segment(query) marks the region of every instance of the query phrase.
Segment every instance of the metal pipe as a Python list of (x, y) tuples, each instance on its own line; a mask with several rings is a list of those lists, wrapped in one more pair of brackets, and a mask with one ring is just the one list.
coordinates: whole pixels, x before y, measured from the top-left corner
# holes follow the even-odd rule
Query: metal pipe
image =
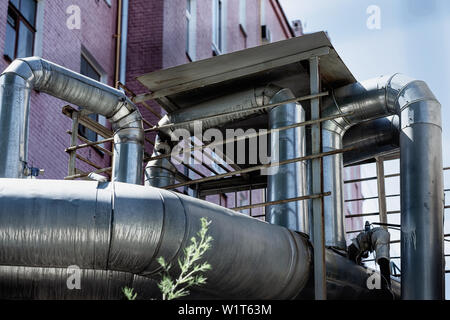
[(23, 169), (27, 162), (28, 116), (30, 93), (32, 89), (47, 93), (53, 96), (80, 106), (92, 112), (106, 116), (112, 123), (115, 132), (114, 139), (113, 181), (117, 181), (138, 184), (142, 183), (142, 167), (144, 134), (141, 115), (135, 105), (120, 91), (99, 82), (37, 57), (32, 57), (21, 59), (16, 59), (10, 65), (0, 76), (0, 122), (3, 133), (0, 140), (0, 177), (19, 178), (24, 178)]
[(119, 80), (122, 84), (126, 84), (127, 57), (127, 51), (128, 29), (128, 22), (129, 12), (128, 14), (129, 6), (129, 0), (122, 0), (121, 9), (121, 30), (120, 37), (121, 35), (120, 44), (120, 65)]
[(400, 161), (401, 209), (401, 247), (402, 257), (401, 261), (402, 295), (403, 299), (438, 300), (444, 300), (444, 279), (443, 214), (444, 199), (443, 190), (441, 109), (440, 104), (426, 84), (421, 81), (405, 81), (397, 95), (396, 105), (401, 113), (401, 133), (400, 137), (401, 155)]
[[(201, 103), (194, 106), (170, 113), (166, 115), (158, 122), (159, 134), (163, 140), (174, 141), (178, 141), (179, 137), (173, 131), (177, 129), (186, 129), (189, 133), (194, 133), (196, 123), (201, 123), (202, 129), (205, 130), (211, 128), (219, 127), (227, 123), (264, 113), (265, 110), (253, 109), (269, 104), (271, 99), (281, 89), (273, 85), (268, 85), (263, 87), (254, 88), (234, 93)], [(167, 125), (176, 124), (175, 128)], [(223, 113), (225, 115), (218, 116), (216, 115)], [(201, 119), (197, 122), (196, 119)]]
[(350, 165), (362, 162), (394, 151), (399, 149), (399, 121), (398, 116), (390, 116), (392, 117), (381, 118), (357, 124), (348, 129), (343, 136), (343, 146), (346, 147), (354, 146), (355, 150), (343, 154), (343, 161), (344, 165)]
[[(288, 164), (274, 168), (273, 172), (269, 173), (267, 179), (267, 195), (269, 202), (299, 197), (306, 195), (306, 170), (304, 161), (300, 161)], [(280, 225), (293, 230), (309, 234), (309, 222), (306, 202), (301, 201), (297, 201), (268, 206), (267, 214), (267, 221), (273, 224)], [(271, 147), (272, 161), (281, 161), (301, 157), (306, 155), (305, 144), (305, 131), (303, 126), (282, 131), (271, 135)], [(303, 107), (299, 104), (291, 103), (278, 106), (271, 109), (269, 115), (269, 125), (270, 129), (274, 129), (305, 121), (305, 113)], [(274, 103), (295, 97), (289, 89), (283, 89), (274, 95), (269, 103)], [(278, 154), (278, 159), (273, 158)]]
[[(328, 149), (340, 148), (344, 132), (356, 123), (396, 114), (400, 116), (401, 188), (402, 228), (402, 298), (407, 299), (443, 299), (444, 270), (443, 265), (443, 205), (442, 142), (440, 105), (426, 84), (422, 81), (414, 80), (398, 74), (388, 77), (383, 77), (342, 87), (334, 91), (331, 97), (324, 98), (323, 116), (353, 111), (352, 115), (323, 123), (324, 151)], [(324, 192), (331, 191), (332, 196), (325, 198), (328, 245), (342, 247), (345, 240), (342, 222), (344, 218), (342, 190), (342, 157), (338, 154), (325, 160), (329, 168), (324, 177)], [(339, 196), (337, 201), (332, 195)]]
[[(205, 274), (208, 283), (197, 290), (198, 296), (243, 299), (289, 299), (307, 296), (312, 277), (312, 248), (307, 239), (299, 234), (283, 227), (269, 224), (204, 201), (165, 190), (122, 183), (103, 183), (84, 181), (58, 181), (2, 179), (0, 186), (0, 224), (4, 232), (0, 232), (0, 266), (0, 297), (43, 298), (117, 298), (119, 289), (125, 285), (134, 287), (137, 292), (157, 298), (159, 293), (152, 292), (160, 267), (156, 260), (160, 256), (173, 265), (173, 276), (179, 272), (176, 262), (200, 227), (200, 218), (204, 217), (212, 221), (208, 233), (213, 237), (212, 249), (207, 251), (204, 257), (213, 267)], [(372, 294), (365, 284), (371, 273), (342, 256), (327, 250), (327, 266), (331, 297), (344, 298)], [(68, 275), (67, 268), (74, 265), (81, 269), (81, 289), (75, 294), (65, 286)]]

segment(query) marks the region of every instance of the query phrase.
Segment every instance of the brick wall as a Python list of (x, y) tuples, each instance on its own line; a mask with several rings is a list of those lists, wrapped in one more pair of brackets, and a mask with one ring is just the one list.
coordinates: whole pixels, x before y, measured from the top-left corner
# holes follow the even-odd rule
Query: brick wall
[[(41, 0), (39, 4), (44, 6), (42, 39), (42, 57), (46, 59), (78, 72), (80, 71), (81, 51), (82, 45), (91, 54), (107, 75), (107, 83), (113, 85), (114, 69), (115, 42), (114, 37), (116, 25), (116, 9), (115, 4), (110, 8), (104, 1), (66, 0)], [(70, 136), (65, 132), (71, 129), (71, 120), (62, 114), (61, 107), (68, 103), (44, 94), (33, 92), (31, 98), (30, 110), (29, 163), (34, 166), (45, 169), (45, 179), (60, 179), (67, 175), (68, 167), (68, 156), (63, 150), (70, 145)], [(67, 7), (71, 5), (78, 5), (81, 10), (81, 30), (71, 30), (66, 26), (66, 21), (69, 16), (66, 12)], [(94, 162), (107, 167), (110, 163), (109, 156), (101, 154), (92, 148), (88, 148), (78, 152), (83, 156)], [(8, 0), (0, 0), (0, 51), (4, 51), (5, 28)], [(93, 168), (77, 160), (77, 167), (84, 171), (93, 171)], [(1, 57), (0, 64), (2, 70), (10, 63)]]

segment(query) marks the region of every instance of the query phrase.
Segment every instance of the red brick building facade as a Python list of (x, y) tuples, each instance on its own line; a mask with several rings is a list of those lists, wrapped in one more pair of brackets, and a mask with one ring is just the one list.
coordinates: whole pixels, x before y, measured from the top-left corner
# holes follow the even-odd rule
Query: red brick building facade
[[(138, 76), (153, 71), (259, 45), (289, 38), (298, 35), (289, 24), (278, 1), (271, 0), (129, 0), (126, 72), (126, 85), (137, 94), (142, 93), (145, 89), (134, 79)], [(111, 86), (115, 86), (119, 0), (0, 0), (0, 49), (5, 54), (0, 60), (0, 69), (4, 70), (13, 58), (30, 55), (36, 55), (81, 73), (87, 66), (94, 76)], [(70, 145), (70, 137), (66, 132), (72, 128), (72, 121), (60, 111), (67, 103), (47, 95), (33, 92), (31, 98), (29, 148), (29, 164), (45, 170), (44, 179), (61, 179), (67, 176), (69, 155), (63, 151)], [(78, 152), (82, 156), (104, 168), (111, 165), (110, 156), (93, 148), (87, 148)], [(221, 199), (212, 197), (207, 199), (234, 207), (234, 196)], [(141, 108), (142, 114), (153, 125), (159, 120), (145, 108)], [(78, 160), (76, 165), (81, 171), (89, 172), (96, 169)], [(245, 191), (235, 203), (242, 205), (248, 203), (249, 195)], [(261, 199), (261, 191), (254, 191), (254, 203)], [(151, 145), (147, 144), (147, 152), (151, 153)]]

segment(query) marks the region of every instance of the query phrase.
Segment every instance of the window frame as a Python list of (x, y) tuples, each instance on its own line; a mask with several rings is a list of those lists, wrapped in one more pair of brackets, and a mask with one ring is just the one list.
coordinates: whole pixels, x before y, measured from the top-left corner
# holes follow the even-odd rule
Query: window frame
[[(80, 74), (81, 74), (94, 80), (104, 83), (106, 82), (107, 76), (103, 70), (83, 46), (80, 57)], [(92, 70), (99, 76), (98, 80), (90, 77), (88, 75), (81, 73), (81, 66), (83, 59), (87, 63)], [(89, 140), (94, 142), (98, 141), (103, 138), (96, 133), (95, 134), (95, 138), (96, 139), (92, 140), (87, 136), (81, 132), (81, 125), (79, 125), (78, 134)], [(100, 115), (96, 114), (95, 113), (95, 119), (92, 118), (94, 117), (90, 117), (92, 120), (97, 122), (102, 125), (106, 125), (106, 117), (102, 122)], [(96, 151), (102, 155), (105, 155), (100, 151), (98, 149), (94, 148)], [(90, 113), (92, 114), (87, 115), (88, 117), (94, 114)], [(87, 128), (85, 129), (87, 130), (93, 131)]]
[(226, 18), (225, 14), (227, 5), (226, 0), (213, 0), (212, 11), (212, 28), (213, 26), (212, 35), (212, 47), (213, 55), (219, 55), (225, 52), (225, 48), (226, 42), (225, 40), (226, 36), (225, 32), (226, 28), (225, 24)]
[(34, 26), (26, 19), (19, 9), (22, 0), (18, 0), (19, 2), (19, 8), (15, 8), (17, 7), (10, 1), (8, 1), (7, 18), (6, 24), (9, 24), (8, 19), (9, 14), (9, 10), (12, 10), (16, 16), (16, 24), (14, 29), (16, 37), (15, 36), (14, 51), (14, 57), (10, 57), (5, 51), (7, 45), (5, 42), (4, 53), (4, 58), (10, 62), (17, 58), (19, 41), (20, 37), (20, 26), (22, 21), (26, 28), (32, 32), (33, 38), (31, 48), (31, 56), (34, 52), (34, 45), (35, 47), (37, 28), (36, 30), (37, 17), (38, 5), (38, 1), (34, 0), (35, 4), (34, 17)]
[[(186, 30), (185, 37), (186, 35), (185, 51), (190, 61), (195, 61), (196, 57), (196, 0), (186, 0), (186, 11), (185, 15), (186, 21)], [(190, 10), (188, 10), (188, 2), (190, 6)]]

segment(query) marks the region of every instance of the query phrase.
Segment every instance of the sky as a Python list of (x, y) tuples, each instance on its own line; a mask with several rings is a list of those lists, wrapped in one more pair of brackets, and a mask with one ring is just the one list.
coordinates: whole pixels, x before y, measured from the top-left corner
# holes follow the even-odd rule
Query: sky
[[(442, 105), (443, 141), (443, 167), (450, 166), (450, 11), (450, 1), (444, 0), (280, 0), (289, 21), (300, 19), (303, 25), (304, 33), (326, 31), (335, 49), (358, 81), (395, 73), (402, 73), (416, 79), (424, 80), (428, 85)], [(376, 180), (362, 184), (362, 192), (365, 197), (377, 196)], [(399, 190), (399, 178), (388, 178), (386, 182), (386, 194), (397, 194)], [(385, 163), (385, 174), (399, 173), (398, 159)], [(378, 208), (377, 200), (363, 202), (363, 212), (377, 212)], [(371, 164), (362, 166), (362, 177), (376, 176), (375, 165)], [(388, 198), (387, 211), (399, 210), (399, 198)], [(446, 209), (445, 233), (450, 233), (450, 209)], [(444, 187), (450, 189), (450, 170), (444, 172)], [(446, 275), (446, 299), (450, 299), (450, 274)], [(399, 215), (389, 215), (388, 223), (399, 223)], [(391, 256), (399, 255), (399, 245), (393, 245)], [(400, 233), (392, 230), (390, 239), (400, 239)], [(450, 243), (446, 241), (446, 254), (450, 254)], [(450, 269), (450, 258), (446, 258), (447, 269)], [(450, 191), (445, 196), (450, 197)], [(448, 199), (445, 204), (450, 204)], [(394, 261), (399, 264), (399, 260)]]

